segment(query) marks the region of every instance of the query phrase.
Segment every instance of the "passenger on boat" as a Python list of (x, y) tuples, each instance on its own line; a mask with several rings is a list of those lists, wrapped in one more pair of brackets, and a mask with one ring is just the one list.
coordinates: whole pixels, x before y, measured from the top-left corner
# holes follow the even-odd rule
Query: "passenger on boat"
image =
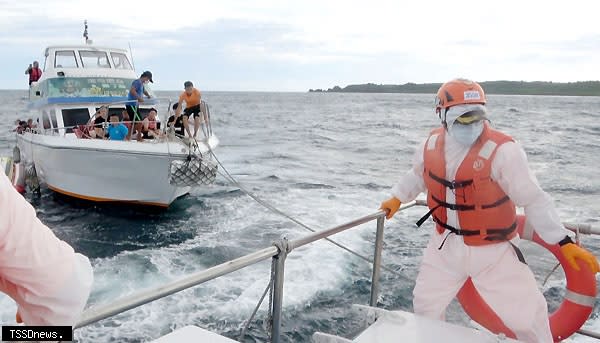
[[(196, 138), (196, 135), (201, 123), (207, 121), (206, 117), (201, 109), (201, 92), (192, 85), (194, 84), (190, 81), (186, 81), (184, 84), (184, 90), (179, 97), (178, 106), (176, 110), (176, 114), (181, 114), (182, 105), (185, 101), (186, 106), (183, 112), (183, 121), (184, 127), (190, 137)], [(189, 128), (188, 119), (191, 114), (195, 115), (194, 116), (194, 133), (192, 137)], [(200, 117), (202, 113), (204, 121)]]
[(110, 117), (110, 124), (107, 129), (108, 139), (113, 140), (124, 140), (128, 133), (128, 129), (124, 124), (120, 122), (118, 113), (113, 113)]
[(27, 122), (19, 119), (18, 118), (15, 122), (16, 127), (15, 128), (13, 131), (15, 131), (19, 134), (21, 134), (25, 132), (27, 130), (28, 126)]
[(42, 76), (42, 72), (40, 68), (39, 69), (39, 65), (38, 61), (34, 61), (33, 64), (34, 65), (30, 64), (24, 73), (29, 75), (29, 83), (30, 87), (33, 82), (37, 82), (41, 77)]
[(129, 130), (131, 130), (132, 124), (130, 120), (129, 114), (128, 113), (126, 109), (125, 108), (122, 112), (122, 120), (123, 124), (127, 127), (129, 133)]
[(151, 108), (148, 113), (148, 115), (144, 118), (142, 122), (143, 126), (142, 130), (143, 138), (148, 139), (158, 138), (161, 137), (161, 133), (158, 127), (156, 118), (157, 116), (157, 111), (155, 108)]
[(72, 326), (78, 321), (89, 296), (93, 280), (93, 270), (87, 257), (74, 251), (69, 244), (57, 238), (52, 231), (37, 218), (35, 209), (14, 188), (5, 174), (0, 172), (0, 234), (3, 243), (0, 252), (0, 290), (12, 298), (17, 304), (17, 322), (23, 322), (27, 325), (57, 325)]
[(139, 79), (134, 80), (131, 85), (128, 95), (128, 100), (133, 100), (126, 103), (126, 109), (132, 122), (132, 128), (130, 128), (128, 133), (127, 140), (131, 139), (132, 131), (138, 131), (138, 135), (137, 139), (140, 140), (142, 137), (141, 133), (142, 125), (142, 118), (138, 110), (138, 103), (144, 102), (143, 94), (149, 98), (151, 97), (148, 92), (144, 88), (144, 84), (151, 82), (153, 83), (153, 77), (151, 71), (144, 71), (141, 75)]
[(180, 137), (184, 137), (184, 130), (183, 117), (179, 114), (177, 113), (177, 109), (179, 106), (178, 102), (172, 105), (172, 110), (176, 112), (168, 118), (167, 122), (167, 126), (173, 129), (176, 135)]
[(546, 300), (538, 288), (534, 276), (513, 241), (516, 237), (516, 206), (523, 207), (528, 222), (547, 244), (560, 244), (560, 249), (574, 269), (580, 270), (576, 260), (586, 262), (594, 273), (599, 271), (598, 261), (591, 253), (575, 244), (561, 223), (551, 197), (541, 189), (528, 164), (524, 150), (513, 138), (492, 128), (487, 119), (486, 99), (483, 89), (475, 82), (464, 79), (455, 79), (442, 85), (437, 94), (436, 112), (441, 120), (441, 127), (432, 130), (427, 139), (417, 148), (411, 169), (399, 179), (392, 189), (392, 197), (381, 204), (381, 209), (386, 211), (389, 220), (402, 204), (414, 200), (419, 193), (427, 191), (429, 212), (416, 225), (422, 224), (431, 214), (436, 228), (425, 251), (413, 293), (414, 313), (437, 319), (444, 319), (446, 308), (469, 277), (484, 300), (518, 339), (527, 342), (552, 342)]
[(108, 119), (108, 106), (101, 106), (92, 117), (88, 123), (89, 126), (93, 120), (93, 126), (94, 130), (89, 132), (92, 138), (105, 139), (107, 136), (104, 126)]
[(27, 121), (27, 128), (32, 129), (38, 128), (37, 127), (37, 123), (34, 123), (32, 118), (29, 118)]

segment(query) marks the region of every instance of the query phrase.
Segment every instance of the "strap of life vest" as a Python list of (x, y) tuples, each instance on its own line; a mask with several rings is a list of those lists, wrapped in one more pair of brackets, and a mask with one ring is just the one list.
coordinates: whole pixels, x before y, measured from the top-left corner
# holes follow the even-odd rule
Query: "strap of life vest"
[(458, 229), (445, 223), (433, 216), (433, 220), (439, 225), (445, 229), (455, 234), (463, 236), (472, 236), (479, 235), (483, 232), (487, 233), (486, 234), (485, 240), (494, 241), (504, 241), (510, 234), (516, 230), (517, 226), (517, 221), (515, 220), (512, 225), (506, 228), (496, 228), (484, 230), (464, 230)]
[[(515, 221), (510, 227), (503, 229), (491, 229), (487, 230), (488, 235), (484, 239), (491, 241), (508, 241), (513, 249), (519, 261), (527, 265), (526, 261), (523, 254), (518, 247), (507, 239), (508, 235), (515, 231), (517, 227), (517, 222)], [(449, 231), (438, 248), (438, 250), (441, 250), (449, 235), (454, 234), (465, 236), (469, 236), (478, 235), (481, 233), (481, 230), (470, 230), (466, 231), (455, 228), (440, 221), (434, 216), (433, 217), (435, 222)]]
[[(417, 227), (421, 226), (429, 216), (431, 216), (434, 211), (440, 207), (448, 208), (452, 210), (459, 211), (464, 211), (475, 210), (475, 205), (467, 205), (451, 204), (441, 200), (432, 195), (433, 200), (439, 204), (433, 208), (429, 211), (421, 218), (416, 222)], [(487, 209), (499, 206), (510, 199), (508, 196), (506, 196), (491, 204), (482, 205), (481, 208), (483, 209)]]
[(442, 184), (448, 188), (453, 189), (462, 188), (472, 184), (473, 180), (472, 179), (463, 181), (459, 181), (453, 180), (454, 181), (449, 181), (438, 176), (429, 171), (428, 174), (433, 180), (441, 184)]

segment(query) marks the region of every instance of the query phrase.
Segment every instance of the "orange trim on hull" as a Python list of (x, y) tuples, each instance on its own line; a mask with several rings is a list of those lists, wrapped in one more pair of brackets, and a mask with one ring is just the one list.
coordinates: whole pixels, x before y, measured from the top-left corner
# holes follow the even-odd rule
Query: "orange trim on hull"
[(117, 200), (113, 199), (94, 197), (86, 196), (66, 191), (60, 189), (50, 185), (47, 185), (48, 188), (55, 192), (72, 197), (85, 200), (97, 202), (105, 202), (126, 203), (144, 205), (148, 205), (160, 207), (164, 208), (168, 208), (170, 206), (167, 204), (150, 202), (136, 201)]

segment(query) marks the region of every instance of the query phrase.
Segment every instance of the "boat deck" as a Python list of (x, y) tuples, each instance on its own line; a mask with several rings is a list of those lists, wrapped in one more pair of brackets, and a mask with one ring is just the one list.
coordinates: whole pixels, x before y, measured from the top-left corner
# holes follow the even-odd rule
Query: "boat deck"
[[(427, 318), (403, 311), (387, 311), (376, 308), (378, 319), (353, 340), (337, 336), (317, 332), (313, 337), (313, 343), (396, 343), (400, 341), (416, 343), (436, 343), (440, 342), (451, 343), (480, 343), (503, 342), (510, 343), (519, 341), (490, 333), (486, 331), (478, 330)], [(196, 326), (186, 326), (156, 340), (152, 343), (187, 343), (204, 342), (227, 343), (236, 341)]]

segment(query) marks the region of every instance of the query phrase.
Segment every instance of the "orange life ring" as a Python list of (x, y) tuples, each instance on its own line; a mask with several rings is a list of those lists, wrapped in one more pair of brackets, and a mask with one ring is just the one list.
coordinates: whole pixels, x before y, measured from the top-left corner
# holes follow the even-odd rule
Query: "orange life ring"
[[(572, 268), (561, 252), (558, 244), (550, 245), (546, 243), (534, 232), (532, 227), (525, 224), (525, 216), (519, 215), (518, 219), (518, 232), (521, 238), (533, 241), (550, 251), (560, 263), (565, 273), (567, 284), (565, 297), (557, 310), (551, 314), (549, 318), (551, 330), (555, 343), (565, 339), (574, 333), (585, 323), (592, 311), (597, 293), (596, 278), (594, 274), (586, 263), (579, 263), (581, 270), (577, 271)], [(495, 334), (502, 333), (511, 338), (516, 338), (515, 334), (511, 331), (485, 302), (475, 288), (472, 281), (469, 277), (456, 296), (466, 313), (474, 320)]]

